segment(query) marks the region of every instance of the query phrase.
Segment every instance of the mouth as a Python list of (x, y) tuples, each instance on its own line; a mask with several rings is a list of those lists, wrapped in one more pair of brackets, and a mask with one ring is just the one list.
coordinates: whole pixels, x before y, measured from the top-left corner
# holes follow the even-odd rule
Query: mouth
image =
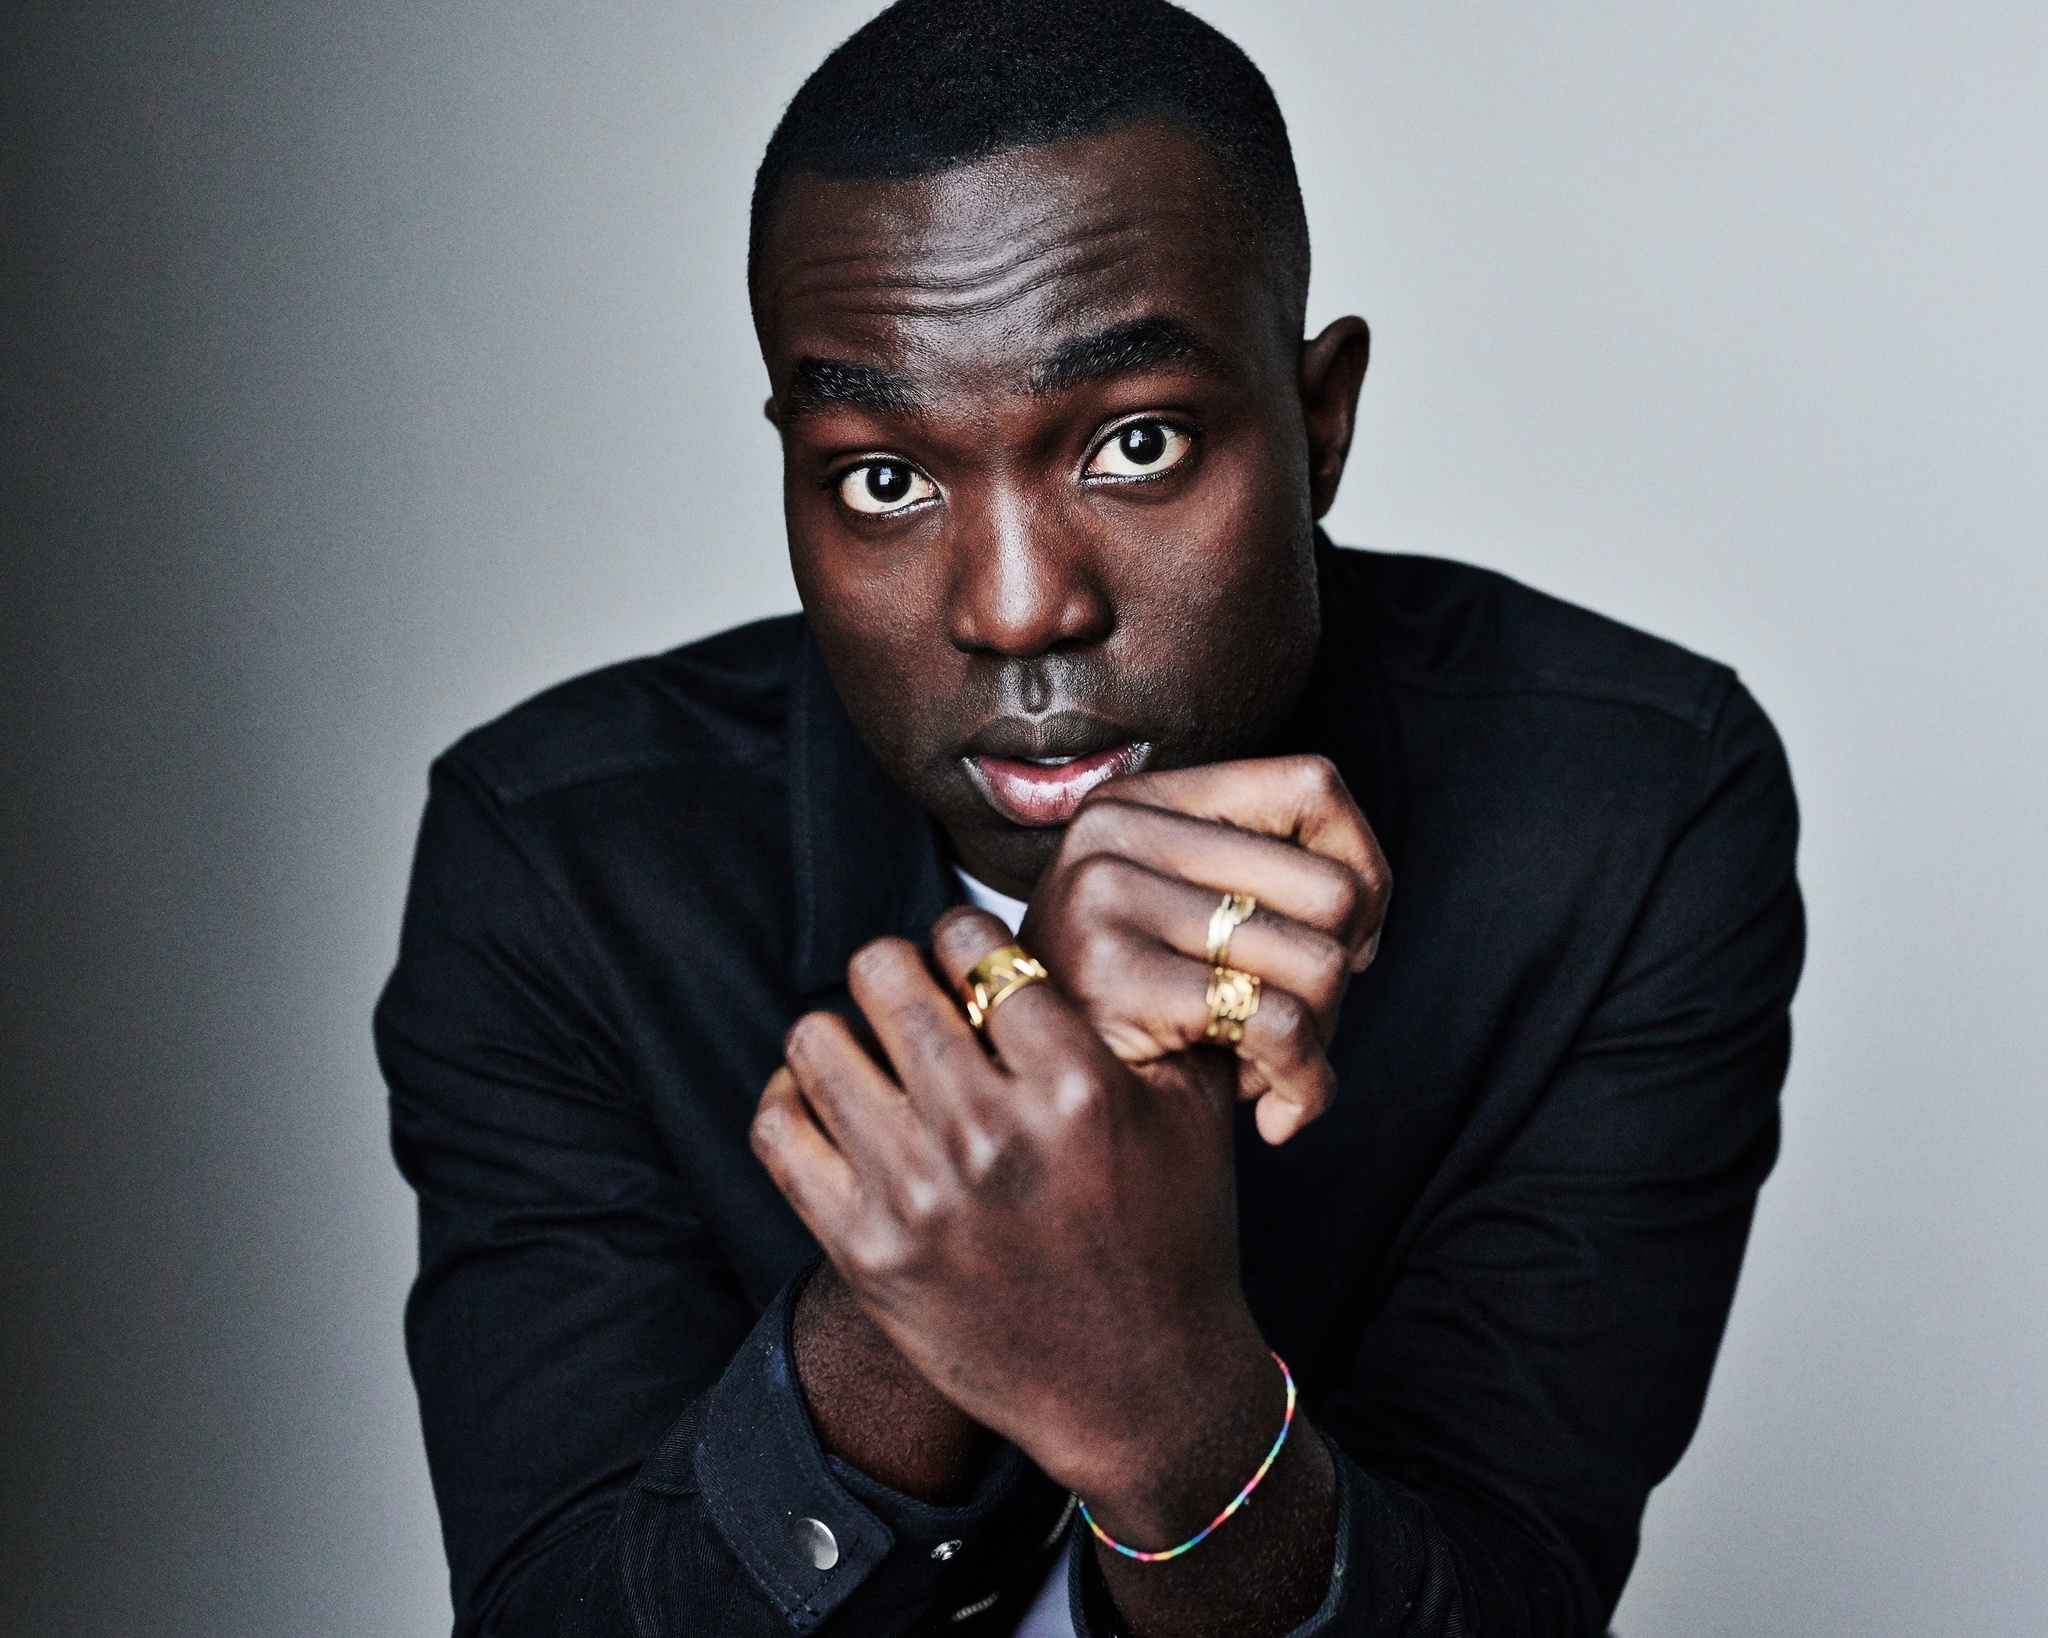
[(1081, 752), (1032, 756), (1004, 756), (970, 753), (962, 759), (970, 777), (988, 802), (1004, 817), (1021, 826), (1046, 827), (1066, 824), (1089, 792), (1105, 782), (1139, 772), (1153, 753), (1150, 741), (1124, 741)]

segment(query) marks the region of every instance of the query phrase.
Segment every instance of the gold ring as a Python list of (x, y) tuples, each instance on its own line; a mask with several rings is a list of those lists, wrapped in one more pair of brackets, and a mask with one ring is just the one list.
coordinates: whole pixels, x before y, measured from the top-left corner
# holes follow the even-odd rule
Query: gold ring
[(968, 973), (963, 986), (967, 1016), (971, 1025), (979, 1031), (987, 1017), (1008, 995), (1049, 977), (1046, 967), (1013, 943), (990, 952), (975, 963)]
[(1261, 979), (1256, 975), (1217, 963), (1212, 969), (1206, 996), (1210, 1017), (1205, 1033), (1205, 1039), (1235, 1045), (1242, 1042), (1245, 1024), (1257, 1013), (1260, 999)]
[(1207, 957), (1213, 968), (1228, 968), (1231, 939), (1236, 927), (1250, 918), (1256, 908), (1257, 900), (1249, 894), (1226, 893), (1209, 918), (1207, 941)]

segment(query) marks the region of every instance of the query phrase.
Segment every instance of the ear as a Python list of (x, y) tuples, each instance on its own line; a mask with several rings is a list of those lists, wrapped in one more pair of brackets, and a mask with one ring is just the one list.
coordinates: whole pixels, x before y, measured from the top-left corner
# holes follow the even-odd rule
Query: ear
[(1303, 343), (1300, 356), (1299, 389), (1307, 438), (1313, 515), (1320, 520), (1334, 503), (1355, 430), (1357, 404), (1370, 353), (1370, 332), (1363, 318), (1348, 316), (1333, 321), (1318, 336)]

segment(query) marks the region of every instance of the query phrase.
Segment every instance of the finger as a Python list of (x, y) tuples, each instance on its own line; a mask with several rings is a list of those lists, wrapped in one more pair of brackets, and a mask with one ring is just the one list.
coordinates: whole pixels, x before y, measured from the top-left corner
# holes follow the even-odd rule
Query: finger
[(1370, 892), (1366, 883), (1348, 864), (1279, 838), (1145, 804), (1111, 799), (1101, 799), (1078, 812), (1061, 850), (1062, 865), (1101, 855), (1118, 856), (1209, 890), (1203, 920), (1224, 891), (1255, 896), (1261, 907), (1330, 933), (1349, 944)]
[[(1336, 1081), (1304, 1002), (1290, 991), (1262, 986), (1257, 1012), (1244, 1025), (1244, 1039), (1233, 1049), (1240, 1059), (1239, 1100), (1256, 1099), (1255, 1120), (1266, 1142), (1278, 1144), (1326, 1111), (1335, 1095)], [(1207, 1007), (1205, 979), (1203, 1006)]]
[(1309, 1098), (1298, 1097), (1297, 1091), (1305, 1082), (1271, 1089), (1259, 1096), (1254, 1111), (1255, 1124), (1263, 1140), (1274, 1147), (1284, 1143), (1327, 1110), (1335, 1094), (1335, 1074), (1324, 1061), (1321, 1091)]
[[(1028, 1065), (1035, 1073), (1094, 1067), (1103, 1062), (1102, 1045), (1079, 1010), (1062, 995), (1056, 973), (1054, 983), (1032, 983), (1011, 992), (985, 1019), (984, 1030), (1001, 1061), (1012, 1068)], [(933, 953), (944, 977), (958, 990), (964, 989), (968, 972), (985, 956), (1017, 941), (1002, 922), (988, 913), (968, 907), (947, 912), (933, 928)]]
[(849, 988), (899, 1077), (904, 1092), (920, 1118), (935, 1131), (943, 1131), (958, 1120), (963, 1109), (997, 1093), (1001, 1077), (966, 1018), (955, 995), (940, 985), (919, 951), (905, 940), (891, 938), (873, 941), (857, 952), (849, 966)]
[(777, 1069), (764, 1091), (749, 1132), (752, 1149), (776, 1185), (820, 1243), (829, 1246), (847, 1239), (858, 1212), (859, 1189), (855, 1171), (814, 1119), (787, 1065)]
[[(1133, 1066), (1152, 1062), (1210, 1041), (1210, 965), (1149, 940), (1129, 939), (1119, 946), (1105, 939), (1084, 948), (1079, 959), (1102, 966), (1085, 974), (1082, 1000), (1090, 1025), (1112, 1052)], [(1290, 1110), (1289, 1131), (1324, 1111), (1334, 1088), (1314, 1010), (1297, 994), (1269, 983), (1261, 987), (1257, 1009), (1244, 1024), (1242, 1039), (1227, 1048), (1240, 1059), (1239, 1096), (1276, 1100), (1276, 1107)]]
[(1355, 925), (1349, 931), (1358, 971), (1370, 962), (1391, 885), (1391, 874), (1376, 838), (1333, 764), (1321, 757), (1290, 756), (1136, 775), (1099, 787), (1106, 795), (1091, 798), (1149, 805), (1278, 837), (1347, 865), (1358, 877), (1365, 890)]
[(800, 1017), (785, 1039), (786, 1064), (803, 1099), (831, 1142), (859, 1175), (888, 1174), (897, 1169), (905, 1153), (911, 1114), (902, 1091), (870, 1056), (845, 1020), (825, 1011)]
[[(1209, 926), (1218, 901), (1212, 890), (1113, 854), (1098, 854), (1076, 866), (1065, 888), (1076, 934), (1066, 944), (1075, 970), (1064, 976), (1069, 991), (1117, 1011), (1143, 1004), (1126, 980), (1127, 949), (1133, 941), (1149, 941), (1209, 966)], [(1263, 904), (1231, 932), (1227, 963), (1306, 1000), (1313, 1012), (1319, 1042), (1330, 1038), (1351, 970), (1348, 947), (1322, 929), (1273, 912)]]
[(1342, 862), (1365, 878), (1384, 871), (1384, 860), (1369, 825), (1332, 762), (1316, 756), (1287, 756), (1225, 763), (1133, 776), (1099, 788), (1119, 800), (1140, 802), (1277, 836)]

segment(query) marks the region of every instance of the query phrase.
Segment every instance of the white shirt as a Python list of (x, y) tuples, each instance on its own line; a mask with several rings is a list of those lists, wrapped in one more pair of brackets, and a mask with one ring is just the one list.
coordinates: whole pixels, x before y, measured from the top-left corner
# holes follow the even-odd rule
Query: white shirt
[(996, 916), (1003, 921), (1013, 934), (1017, 932), (1028, 907), (1026, 901), (1016, 899), (996, 891), (955, 864), (954, 871), (974, 905)]

